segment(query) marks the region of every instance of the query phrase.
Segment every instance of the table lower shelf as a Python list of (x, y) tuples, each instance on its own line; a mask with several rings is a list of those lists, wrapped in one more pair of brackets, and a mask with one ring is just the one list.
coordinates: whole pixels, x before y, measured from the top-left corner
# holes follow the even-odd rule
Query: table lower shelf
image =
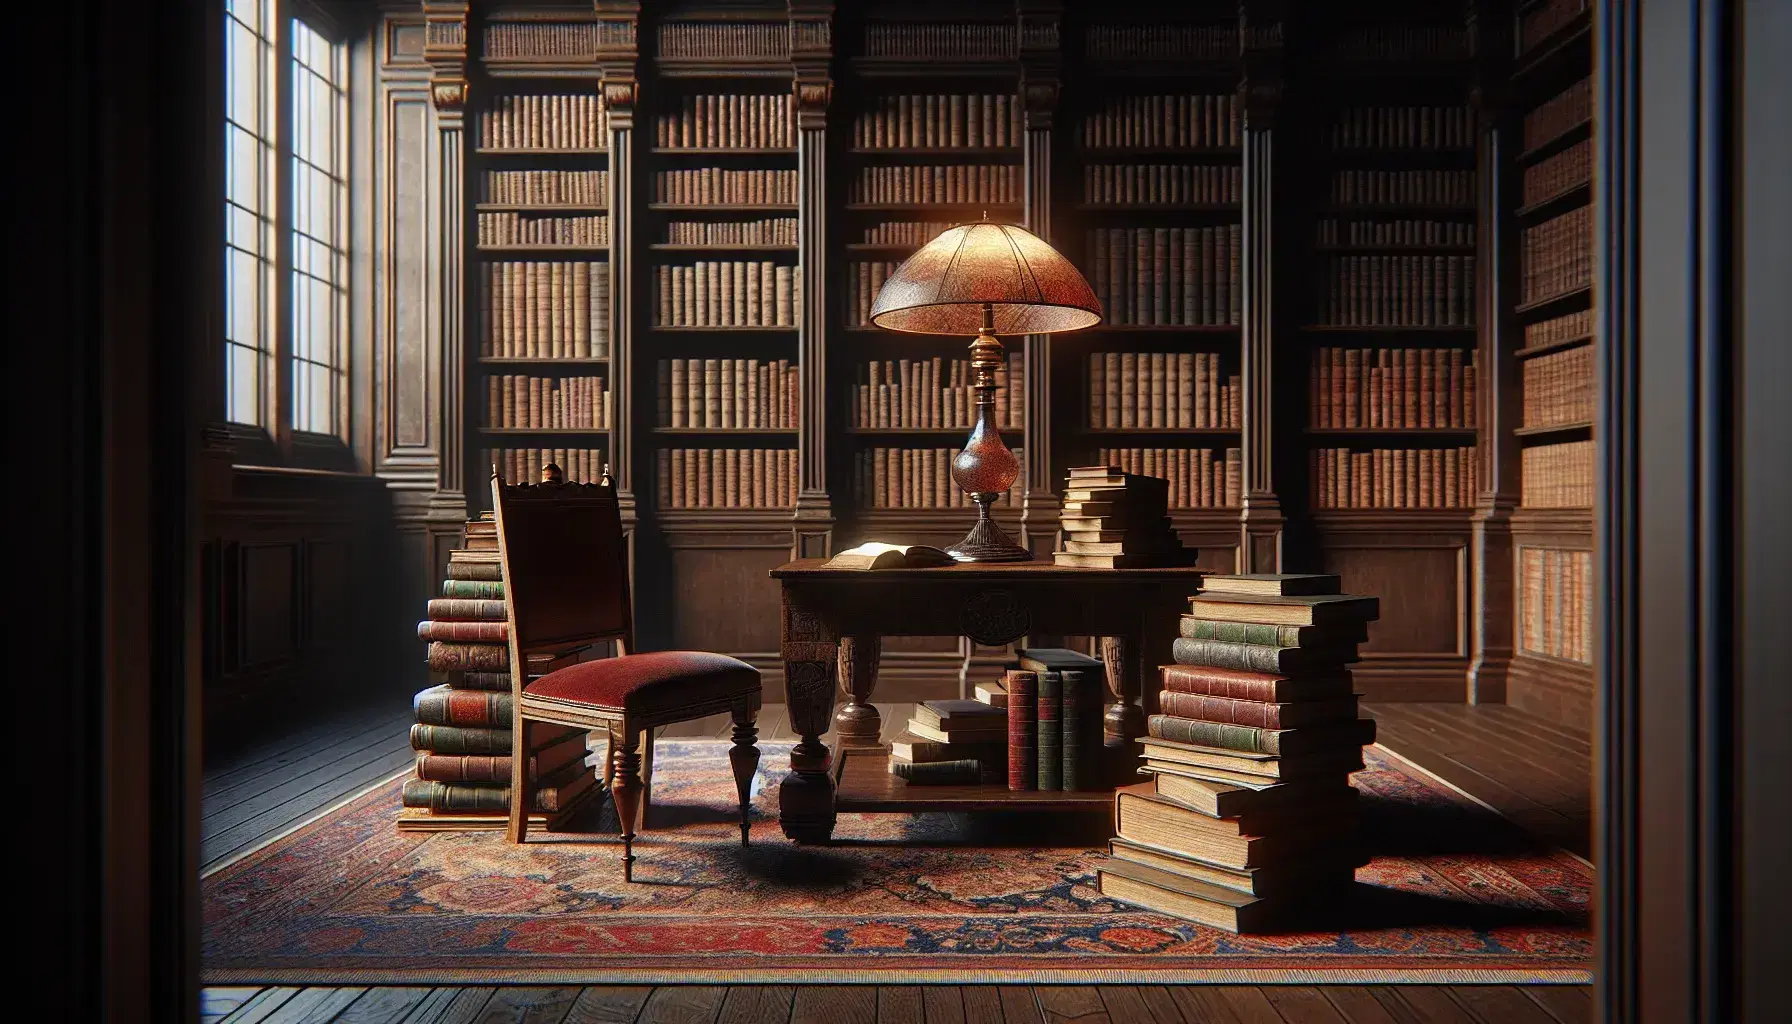
[(843, 813), (946, 812), (1001, 811), (1111, 813), (1114, 797), (1111, 789), (1073, 792), (1009, 790), (1004, 784), (962, 785), (912, 785), (888, 772), (889, 751), (886, 747), (844, 748), (835, 752), (836, 811)]

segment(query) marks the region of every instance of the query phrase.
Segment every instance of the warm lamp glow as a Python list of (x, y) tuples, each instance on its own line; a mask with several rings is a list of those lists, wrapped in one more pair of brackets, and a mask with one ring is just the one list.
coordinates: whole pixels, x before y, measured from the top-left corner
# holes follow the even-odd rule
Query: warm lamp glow
[(977, 402), (972, 434), (952, 465), (952, 478), (977, 506), (978, 520), (968, 535), (948, 551), (961, 562), (1030, 561), (1031, 554), (1011, 541), (989, 515), (989, 505), (1014, 485), (1020, 470), (1018, 461), (1006, 447), (993, 420), (996, 369), (1003, 365), (1003, 349), (996, 335), (1052, 333), (1083, 329), (1101, 322), (1101, 307), (1084, 277), (1059, 252), (1022, 227), (985, 221), (950, 227), (910, 257), (884, 283), (871, 308), (870, 322), (888, 330), (929, 334), (976, 334), (970, 350)]

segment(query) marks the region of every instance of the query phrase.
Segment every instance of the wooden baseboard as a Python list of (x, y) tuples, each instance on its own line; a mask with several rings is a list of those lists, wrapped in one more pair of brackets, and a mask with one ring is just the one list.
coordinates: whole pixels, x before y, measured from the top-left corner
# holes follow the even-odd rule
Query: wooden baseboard
[(1548, 722), (1580, 731), (1590, 731), (1593, 723), (1593, 670), (1589, 665), (1521, 655), (1512, 661), (1507, 680), (1507, 703)]

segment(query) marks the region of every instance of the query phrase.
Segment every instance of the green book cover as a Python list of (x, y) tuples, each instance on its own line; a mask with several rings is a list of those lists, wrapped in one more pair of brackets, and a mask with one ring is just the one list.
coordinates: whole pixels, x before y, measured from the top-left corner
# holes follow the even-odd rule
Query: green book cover
[(1038, 754), (1037, 787), (1041, 792), (1062, 790), (1062, 721), (1064, 709), (1062, 672), (1039, 672), (1037, 707), (1037, 748)]
[(474, 580), (446, 579), (443, 584), (442, 597), (449, 598), (484, 600), (501, 600), (505, 597), (504, 582), (492, 580)]

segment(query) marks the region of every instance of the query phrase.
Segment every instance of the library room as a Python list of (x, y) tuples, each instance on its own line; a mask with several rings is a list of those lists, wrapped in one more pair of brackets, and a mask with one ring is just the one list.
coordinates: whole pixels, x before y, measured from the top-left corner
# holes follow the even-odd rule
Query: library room
[(812, 1024), (1562, 1024), (1792, 1020), (1784, 971), (1792, 852), (1791, 650), (1780, 622), (1789, 406), (1792, 2), (1739, 0), (215, 0), (126, 5), (74, 0), (15, 11), (45, 66), (21, 87), (32, 184), (13, 211), (18, 260), (17, 434), (53, 482), (20, 488), (35, 579), (29, 627), (49, 699), (19, 702), (21, 768), (58, 767), (29, 797), (20, 888), (43, 909), (14, 915), (32, 1019), (279, 1024), (678, 1022)]

